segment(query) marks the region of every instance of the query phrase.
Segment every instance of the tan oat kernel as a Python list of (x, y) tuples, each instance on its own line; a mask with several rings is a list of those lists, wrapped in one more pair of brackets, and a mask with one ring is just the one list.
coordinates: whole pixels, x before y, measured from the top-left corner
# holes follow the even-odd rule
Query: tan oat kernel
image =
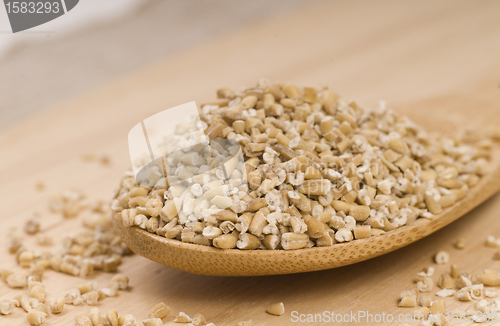
[(118, 314), (116, 310), (111, 309), (106, 311), (106, 317), (111, 326), (118, 326), (119, 324), (119, 319)]
[(460, 290), (461, 291), (458, 291), (456, 295), (457, 299), (457, 300), (462, 301), (471, 301), (472, 299), (471, 294), (469, 292)]
[(35, 219), (31, 219), (27, 221), (24, 228), (25, 232), (30, 235), (36, 234), (40, 229), (40, 222)]
[(436, 264), (445, 264), (449, 262), (450, 257), (448, 253), (444, 251), (440, 251), (436, 253), (434, 257), (434, 260)]
[(81, 297), (85, 303), (86, 303), (91, 306), (97, 305), (99, 299), (99, 295), (98, 291), (90, 291), (90, 292), (83, 294)]
[(486, 241), (485, 244), (488, 247), (496, 248), (500, 248), (500, 239), (495, 238), (495, 237), (491, 235), (489, 236), (488, 236)]
[(426, 194), (424, 198), (426, 203), (427, 207), (432, 214), (436, 215), (442, 212), (442, 209), (438, 202), (431, 196)]
[(259, 248), (261, 244), (261, 242), (257, 236), (247, 233), (243, 233), (239, 235), (239, 239), (237, 242), (237, 247), (238, 249), (247, 250), (253, 250)]
[(32, 251), (25, 250), (25, 251), (20, 252), (17, 258), (18, 258), (18, 261), (21, 267), (26, 268), (30, 267), (34, 262), (34, 255)]
[(431, 306), (432, 302), (432, 300), (430, 296), (422, 296), (419, 298), (419, 302), (420, 306), (429, 308)]
[(12, 288), (24, 288), (27, 284), (27, 277), (24, 273), (20, 272), (15, 272), (11, 274), (6, 278), (6, 280), (7, 284)]
[(101, 318), (101, 314), (98, 308), (94, 307), (90, 309), (90, 318), (93, 325), (96, 326), (100, 324)]
[(153, 307), (148, 314), (148, 318), (159, 318), (161, 319), (167, 316), (171, 311), (171, 309), (162, 302), (160, 302)]
[(191, 323), (196, 326), (203, 326), (207, 324), (206, 319), (203, 314), (196, 314), (192, 319)]
[(366, 206), (356, 205), (351, 205), (349, 209), (349, 215), (350, 215), (356, 219), (356, 221), (365, 221), (368, 217), (370, 213), (370, 207)]
[(449, 273), (451, 277), (455, 279), (459, 277), (460, 275), (458, 268), (459, 267), (455, 264), (451, 264), (450, 267), (450, 273)]
[(38, 285), (36, 285), (29, 290), (29, 296), (38, 300), (43, 303), (46, 301), (47, 294), (45, 290), (42, 286)]
[(433, 286), (433, 280), (427, 277), (417, 282), (417, 289), (421, 292), (428, 292), (432, 290)]
[(362, 239), (371, 237), (372, 233), (372, 230), (370, 225), (362, 225), (360, 226), (356, 226), (353, 231), (355, 239)]
[(430, 312), (431, 314), (435, 314), (439, 313), (444, 314), (446, 311), (446, 306), (445, 302), (441, 300), (436, 300), (438, 301), (433, 301), (430, 308)]
[(437, 292), (436, 291), (436, 296), (441, 297), (449, 297), (453, 296), (456, 292), (455, 290), (451, 289), (444, 289)]
[(32, 309), (28, 311), (27, 317), (26, 317), (29, 324), (34, 326), (41, 325), (45, 320), (46, 314), (43, 312), (33, 309)]
[(75, 321), (76, 326), (93, 326), (92, 324), (92, 320), (91, 320), (89, 315), (85, 313), (81, 313), (76, 316)]
[(8, 315), (12, 313), (13, 312), (15, 307), (16, 307), (15, 300), (9, 299), (4, 300), (0, 301), (0, 314), (4, 315)]
[(499, 286), (500, 284), (500, 275), (498, 272), (490, 270), (485, 270), (484, 273), (478, 275), (477, 278), (478, 281), (486, 286)]
[(176, 316), (174, 322), (177, 323), (187, 323), (191, 322), (191, 318), (186, 314), (183, 312), (179, 312), (178, 316)]
[(113, 276), (111, 280), (111, 287), (112, 287), (118, 290), (125, 290), (128, 288), (129, 278), (126, 276), (121, 274), (117, 274)]
[(414, 317), (415, 315), (426, 316), (430, 313), (430, 309), (427, 307), (417, 307), (413, 312)]
[(454, 243), (455, 248), (461, 250), (465, 248), (466, 244), (466, 243), (465, 239), (461, 238), (457, 239)]
[(406, 294), (404, 295), (403, 295), (399, 303), (399, 306), (402, 307), (415, 307), (416, 303), (416, 296), (413, 294)]
[(52, 314), (58, 314), (62, 312), (64, 307), (65, 303), (63, 298), (56, 298), (58, 299), (53, 299), (49, 300), (49, 307)]
[(281, 244), (284, 250), (291, 250), (304, 248), (308, 245), (309, 237), (309, 236), (305, 234), (293, 233), (284, 233), (281, 238)]
[(28, 312), (32, 309), (37, 309), (40, 304), (40, 303), (37, 299), (33, 298), (29, 298), (29, 299), (22, 298), (20, 303), (22, 308), (27, 312)]
[(163, 324), (162, 320), (158, 318), (147, 318), (149, 319), (144, 319), (142, 322), (144, 326), (162, 326)]
[(133, 315), (129, 314), (126, 315), (121, 317), (119, 317), (119, 325), (122, 326), (137, 326), (137, 324), (136, 320)]
[(97, 290), (98, 289), (98, 285), (96, 281), (92, 281), (92, 282), (85, 283), (78, 286), (77, 287), (77, 288), (80, 292), (80, 294), (84, 294), (93, 290)]
[(268, 313), (272, 315), (279, 316), (283, 315), (285, 310), (284, 311), (284, 306), (282, 302), (278, 303), (276, 303), (269, 306), (268, 307), (266, 311)]
[(451, 275), (449, 274), (445, 274), (441, 275), (438, 282), (438, 286), (443, 289), (453, 289), (455, 285), (455, 283)]

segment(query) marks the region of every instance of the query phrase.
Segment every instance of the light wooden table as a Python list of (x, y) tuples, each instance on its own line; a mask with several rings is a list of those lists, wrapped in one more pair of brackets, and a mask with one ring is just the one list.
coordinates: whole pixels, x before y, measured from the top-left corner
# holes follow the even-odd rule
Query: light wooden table
[[(127, 148), (127, 133), (135, 123), (161, 110), (194, 100), (200, 103), (215, 97), (215, 89), (220, 86), (251, 86), (262, 76), (278, 81), (290, 81), (302, 85), (328, 84), (345, 97), (356, 99), (362, 104), (373, 106), (383, 98), (392, 107), (434, 130), (449, 132), (466, 125), (482, 129), (481, 122), (500, 125), (500, 19), (500, 3), (496, 1), (344, 1), (314, 3), (294, 12), (256, 23), (245, 30), (233, 31), (215, 42), (203, 45), (140, 70), (89, 94), (26, 120), (0, 133), (0, 249), (5, 247), (7, 228), (22, 223), (37, 210), (42, 214), (43, 229), (55, 236), (79, 225), (76, 221), (61, 221), (60, 217), (48, 213), (47, 202), (51, 193), (70, 188), (80, 189), (93, 198), (109, 198), (123, 171), (130, 166)], [(98, 307), (103, 311), (114, 307), (120, 314), (133, 313), (140, 321), (155, 302), (164, 301), (177, 313), (182, 310), (190, 315), (201, 313), (217, 325), (232, 325), (241, 320), (252, 319), (258, 325), (293, 325), (290, 312), (307, 313), (366, 311), (372, 314), (399, 314), (413, 311), (397, 307), (399, 292), (413, 288), (412, 278), (423, 267), (432, 264), (431, 256), (439, 249), (447, 249), (460, 268), (472, 272), (487, 268), (500, 269), (500, 261), (491, 260), (495, 250), (483, 247), (485, 237), (490, 234), (500, 236), (498, 195), (453, 224), (414, 244), (387, 255), (343, 268), (306, 274), (249, 278), (229, 278), (200, 276), (183, 273), (136, 256), (125, 259), (120, 271), (130, 276), (132, 290), (104, 300)], [(50, 296), (62, 295), (82, 280), (48, 271), (44, 278)], [(61, 316), (51, 316), (44, 325), (71, 325), (76, 314), (90, 308), (68, 306)], [(110, 168), (82, 162), (82, 153), (109, 154), (113, 160)], [(0, 316), (0, 325), (26, 325), (25, 315), (19, 308), (12, 316)], [(286, 313), (280, 317), (266, 315), (267, 304), (284, 301)], [(26, 291), (9, 289), (5, 284), (0, 284), (0, 300)], [(15, 267), (14, 259), (1, 249), (0, 262), (2, 267)], [(450, 244), (458, 237), (464, 237), (469, 242), (466, 250), (458, 251)], [(465, 309), (471, 305), (456, 305), (454, 298), (444, 298), (452, 310)], [(33, 186), (37, 180), (44, 180), (49, 188), (41, 194)], [(102, 273), (94, 277), (103, 287), (112, 276)], [(437, 274), (443, 273), (448, 266), (437, 266)], [(173, 314), (164, 320), (172, 324)], [(375, 325), (400, 323), (362, 323)]]

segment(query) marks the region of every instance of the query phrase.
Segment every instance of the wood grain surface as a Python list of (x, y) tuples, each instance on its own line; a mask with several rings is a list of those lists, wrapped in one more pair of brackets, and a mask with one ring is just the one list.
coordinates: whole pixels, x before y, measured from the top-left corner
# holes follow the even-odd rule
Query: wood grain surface
[[(391, 107), (406, 114), (429, 129), (446, 133), (462, 127), (482, 128), (500, 124), (500, 41), (500, 3), (496, 1), (354, 1), (314, 2), (294, 12), (258, 22), (244, 30), (230, 31), (222, 38), (144, 68), (98, 90), (28, 119), (0, 133), (0, 248), (5, 248), (8, 227), (22, 224), (36, 211), (40, 212), (43, 231), (56, 236), (79, 227), (78, 221), (61, 221), (60, 217), (48, 213), (47, 203), (52, 193), (70, 188), (83, 190), (90, 198), (110, 198), (123, 172), (130, 166), (127, 148), (127, 132), (139, 121), (161, 110), (194, 100), (200, 103), (215, 97), (215, 89), (221, 86), (237, 87), (253, 85), (259, 77), (313, 86), (326, 83), (342, 95), (372, 107), (382, 98)], [(431, 257), (439, 249), (447, 250), (461, 269), (473, 272), (486, 268), (500, 269), (500, 262), (492, 259), (495, 249), (483, 247), (488, 234), (500, 236), (500, 196), (496, 195), (464, 217), (435, 233), (411, 245), (383, 256), (346, 267), (318, 272), (270, 277), (212, 277), (187, 274), (136, 256), (126, 258), (119, 270), (130, 277), (131, 290), (104, 300), (97, 306), (103, 311), (114, 307), (121, 314), (133, 313), (140, 321), (154, 304), (163, 300), (174, 312), (163, 321), (173, 325), (174, 314), (183, 311), (190, 315), (201, 313), (217, 325), (233, 325), (242, 320), (251, 319), (258, 325), (323, 325), (319, 322), (293, 323), (291, 312), (322, 314), (324, 310), (345, 314), (367, 311), (372, 314), (394, 314), (395, 322), (357, 322), (361, 325), (399, 325), (398, 314), (412, 312), (411, 308), (397, 308), (399, 292), (413, 288), (413, 276), (425, 266), (433, 265)], [(83, 280), (47, 271), (43, 279), (50, 297), (61, 296)], [(77, 312), (89, 312), (89, 306), (66, 306), (63, 315), (49, 317), (44, 325), (72, 325)], [(110, 167), (82, 162), (83, 153), (108, 154), (112, 159)], [(0, 317), (0, 325), (27, 325), (24, 312), (17, 308), (14, 314)], [(278, 317), (265, 314), (266, 305), (280, 301), (285, 303), (285, 315)], [(0, 283), (0, 300), (19, 294), (26, 295), (26, 290), (13, 290)], [(15, 267), (14, 259), (4, 249), (0, 251), (0, 267)], [(451, 310), (466, 310), (472, 303), (459, 304), (452, 298), (443, 298)], [(454, 249), (452, 243), (458, 236), (468, 240), (467, 249), (460, 251)], [(112, 275), (101, 273), (93, 277), (104, 287)], [(37, 179), (47, 183), (47, 190), (39, 194), (34, 186)], [(436, 266), (437, 275), (447, 270), (448, 265)]]

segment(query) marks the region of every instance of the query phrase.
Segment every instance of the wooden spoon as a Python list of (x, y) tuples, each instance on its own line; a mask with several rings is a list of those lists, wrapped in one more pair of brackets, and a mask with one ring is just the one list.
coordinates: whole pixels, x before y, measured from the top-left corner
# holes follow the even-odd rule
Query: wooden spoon
[(500, 150), (498, 145), (493, 148), (490, 164), (490, 172), (482, 177), (479, 183), (469, 191), (466, 197), (430, 220), (423, 218), (417, 219), (415, 223), (391, 231), (379, 236), (356, 240), (327, 247), (318, 247), (296, 250), (244, 250), (234, 249), (224, 250), (206, 246), (187, 243), (159, 236), (136, 227), (128, 227), (123, 225), (120, 218), (113, 218), (113, 223), (116, 230), (132, 251), (147, 258), (165, 265), (184, 271), (197, 274), (223, 276), (249, 276), (287, 274), (323, 270), (339, 267), (359, 262), (385, 254), (412, 243), (438, 230), (467, 213), (500, 190)]

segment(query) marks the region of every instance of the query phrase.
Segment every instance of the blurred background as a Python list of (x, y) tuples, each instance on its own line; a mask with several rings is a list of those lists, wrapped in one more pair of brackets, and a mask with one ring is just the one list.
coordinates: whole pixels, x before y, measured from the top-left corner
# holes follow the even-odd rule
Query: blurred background
[(306, 0), (243, 1), (222, 0), (214, 1), (192, 0), (81, 0), (75, 9), (54, 20), (28, 30), (13, 34), (5, 10), (0, 7), (0, 129), (34, 112), (55, 106), (65, 100), (95, 88), (121, 75), (165, 57), (211, 40), (229, 32), (289, 10), (307, 2)]
[[(148, 66), (175, 61), (175, 56), (191, 55), (193, 59), (190, 69), (166, 72), (200, 76), (208, 74), (211, 67), (218, 71), (211, 82), (200, 82), (192, 96), (185, 96), (174, 100), (168, 88), (164, 96), (176, 105), (194, 100), (207, 100), (205, 91), (224, 86), (232, 87), (251, 86), (261, 77), (311, 86), (328, 85), (342, 95), (371, 107), (378, 105), (378, 100), (386, 100), (418, 121), (428, 118), (418, 113), (418, 106), (428, 104), (427, 99), (447, 95), (455, 101), (446, 106), (464, 105), (475, 106), (485, 103), (477, 96), (468, 96), (480, 89), (490, 91), (498, 87), (499, 79), (497, 65), (500, 48), (494, 41), (500, 38), (500, 3), (494, 0), (476, 1), (469, 0), (411, 1), (380, 0), (376, 1), (314, 0), (233, 1), (229, 0), (206, 1), (200, 0), (81, 0), (75, 9), (56, 19), (34, 28), (12, 34), (5, 9), (0, 7), (0, 130), (34, 113), (66, 103), (80, 95), (88, 94)], [(183, 84), (178, 77), (177, 88), (184, 89), (193, 83)], [(204, 64), (202, 55), (213, 65)], [(147, 113), (158, 112), (152, 106)], [(472, 111), (468, 119), (475, 120)], [(446, 131), (454, 130), (451, 123)]]

